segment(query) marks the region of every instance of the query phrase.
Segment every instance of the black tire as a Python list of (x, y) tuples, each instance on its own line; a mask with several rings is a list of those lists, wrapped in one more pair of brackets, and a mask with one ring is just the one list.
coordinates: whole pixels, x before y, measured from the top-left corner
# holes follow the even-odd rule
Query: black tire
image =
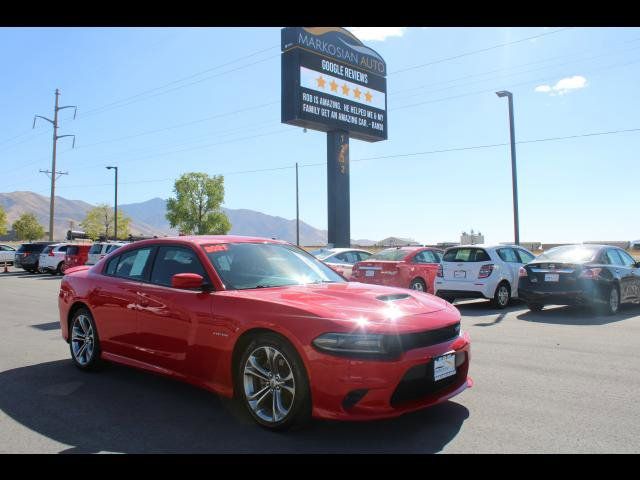
[[(83, 307), (75, 311), (73, 316), (69, 324), (69, 344), (71, 357), (76, 367), (84, 371), (95, 371), (102, 367), (103, 363), (100, 357), (100, 345), (98, 333), (95, 323), (90, 311), (87, 308)], [(89, 352), (89, 347), (91, 353), (86, 355), (81, 352), (82, 346), (82, 342), (76, 342), (74, 339), (74, 330), (77, 324), (80, 333), (88, 331), (87, 324), (87, 320), (91, 328), (92, 336), (92, 340), (86, 351)], [(83, 322), (85, 328), (81, 328)]]
[(63, 263), (65, 262), (60, 262), (57, 267), (55, 271), (56, 272), (51, 272), (52, 274), (59, 275), (63, 275)]
[(620, 303), (620, 291), (618, 285), (613, 285), (609, 290), (606, 298), (604, 299), (605, 301), (603, 308), (605, 314), (611, 316), (617, 314), (619, 309)]
[(447, 296), (443, 296), (439, 298), (441, 298), (446, 301), (452, 304), (454, 303), (455, 299), (454, 297)]
[[(270, 333), (261, 333), (253, 337), (242, 353), (240, 360), (236, 366), (235, 383), (236, 396), (254, 421), (264, 428), (281, 431), (294, 427), (300, 427), (309, 422), (311, 415), (311, 398), (308, 377), (301, 358), (293, 346), (284, 338), (278, 334), (269, 332)], [(259, 392), (270, 388), (268, 383), (258, 378), (247, 374), (247, 380), (245, 385), (245, 368), (253, 354), (254, 359), (260, 355), (266, 348), (276, 349), (278, 354), (283, 356), (285, 363), (281, 359), (277, 360), (278, 366), (274, 370), (276, 374), (270, 371), (273, 379), (278, 378), (277, 373), (285, 373), (289, 376), (289, 365), (293, 378), (294, 395), (292, 396), (282, 388), (280, 392), (282, 405), (289, 403), (289, 408), (285, 416), (279, 420), (275, 414), (271, 420), (263, 418), (251, 407), (246, 388)], [(265, 398), (267, 407), (275, 403), (275, 394), (267, 390), (260, 398)], [(261, 403), (259, 399), (254, 407), (264, 415), (265, 408), (257, 408)]]
[(532, 303), (527, 305), (529, 309), (530, 310), (536, 312), (542, 311), (544, 307), (544, 305), (542, 304)]
[(420, 278), (415, 278), (415, 279), (411, 281), (409, 288), (413, 290), (421, 291), (425, 293), (427, 293), (427, 288), (424, 281)]
[[(511, 298), (511, 291), (510, 287), (508, 283), (503, 281), (497, 287), (492, 300), (491, 301), (492, 306), (499, 309), (503, 309), (507, 307)], [(503, 289), (506, 289), (506, 297), (503, 293)]]

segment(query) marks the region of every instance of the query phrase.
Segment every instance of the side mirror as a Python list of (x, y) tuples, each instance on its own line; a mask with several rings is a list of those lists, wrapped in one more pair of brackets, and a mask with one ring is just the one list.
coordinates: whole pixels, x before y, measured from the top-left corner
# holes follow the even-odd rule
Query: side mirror
[(180, 273), (172, 276), (172, 280), (171, 285), (173, 288), (186, 289), (198, 289), (203, 287), (204, 280), (202, 276), (198, 274), (192, 273)]

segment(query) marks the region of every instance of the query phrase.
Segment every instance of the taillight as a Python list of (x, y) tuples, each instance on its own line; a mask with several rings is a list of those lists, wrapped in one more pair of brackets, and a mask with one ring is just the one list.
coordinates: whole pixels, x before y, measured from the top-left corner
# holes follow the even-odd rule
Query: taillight
[(490, 276), (494, 268), (494, 264), (487, 264), (482, 266), (479, 273), (478, 278), (486, 278)]
[(529, 276), (528, 275), (526, 269), (524, 267), (520, 267), (519, 272), (519, 276), (520, 278)]
[(590, 279), (594, 279), (597, 278), (602, 270), (602, 268), (594, 267), (596, 268), (585, 268), (580, 275), (580, 278)]
[(438, 267), (437, 275), (435, 276), (442, 278), (443, 276), (443, 267), (441, 263)]
[(48, 255), (48, 256), (52, 257), (54, 256), (54, 252), (52, 251), (50, 251)]

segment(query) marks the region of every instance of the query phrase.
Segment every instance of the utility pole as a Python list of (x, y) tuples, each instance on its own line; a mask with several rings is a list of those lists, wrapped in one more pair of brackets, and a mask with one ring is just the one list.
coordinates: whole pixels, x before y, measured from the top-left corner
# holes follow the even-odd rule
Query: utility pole
[(298, 178), (298, 164), (296, 161), (296, 245), (300, 247), (299, 228), (299, 199)]
[(118, 200), (118, 166), (107, 166), (106, 169), (115, 169), (115, 188), (114, 211), (114, 240), (117, 241), (118, 239), (118, 220), (117, 216), (118, 212), (117, 208)]
[(513, 94), (508, 91), (500, 91), (495, 93), (499, 97), (507, 97), (508, 101), (509, 114), (510, 132), (511, 157), (512, 177), (513, 210), (514, 218), (514, 230), (515, 244), (520, 245), (519, 234), (519, 224), (518, 201), (517, 181), (516, 158), (515, 132), (514, 121)]
[(50, 213), (49, 226), (49, 241), (53, 241), (55, 190), (55, 183), (57, 178), (62, 175), (68, 175), (68, 172), (60, 172), (56, 170), (56, 151), (57, 139), (65, 137), (73, 137), (73, 143), (72, 148), (75, 148), (75, 135), (57, 135), (58, 125), (58, 111), (67, 108), (74, 108), (74, 119), (76, 118), (77, 110), (77, 106), (67, 106), (59, 107), (59, 99), (60, 93), (59, 89), (56, 89), (55, 94), (54, 119), (52, 120), (46, 117), (38, 115), (35, 115), (32, 128), (35, 128), (37, 118), (40, 118), (49, 122), (53, 125), (53, 140), (52, 167), (50, 172), (41, 170), (39, 171), (50, 175), (51, 181)]

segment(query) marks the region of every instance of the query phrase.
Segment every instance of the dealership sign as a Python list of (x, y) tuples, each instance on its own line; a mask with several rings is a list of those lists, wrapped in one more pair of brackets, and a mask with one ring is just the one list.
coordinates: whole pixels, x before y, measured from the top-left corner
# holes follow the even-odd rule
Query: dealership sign
[(282, 122), (302, 127), (326, 132), (345, 131), (352, 138), (373, 142), (387, 139), (386, 90), (386, 64), (379, 54), (367, 47), (347, 30), (337, 27), (319, 27), (315, 28), (291, 27), (282, 29)]

